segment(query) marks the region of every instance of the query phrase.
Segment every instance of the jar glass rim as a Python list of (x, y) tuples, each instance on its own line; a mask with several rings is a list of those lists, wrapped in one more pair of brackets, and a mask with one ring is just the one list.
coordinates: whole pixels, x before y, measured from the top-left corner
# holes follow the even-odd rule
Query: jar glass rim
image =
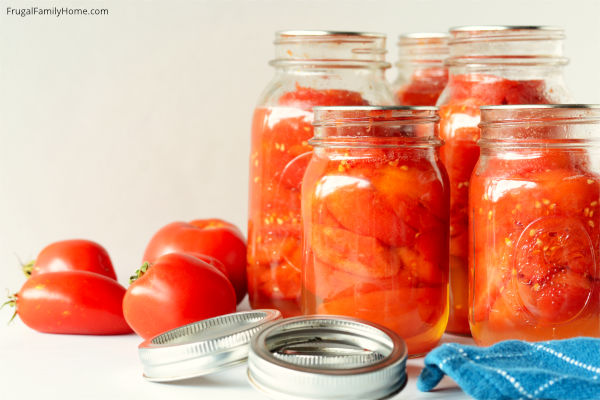
[(450, 34), (457, 32), (491, 32), (514, 31), (522, 31), (553, 32), (559, 32), (564, 33), (564, 29), (560, 27), (556, 26), (534, 25), (466, 25), (462, 26), (451, 27), (449, 30)]
[(481, 115), (481, 121), (479, 125), (482, 128), (497, 128), (513, 126), (547, 126), (556, 125), (600, 123), (600, 105), (592, 104), (527, 104), (523, 105), (489, 105), (480, 107)]
[(518, 105), (485, 105), (480, 107), (480, 110), (522, 110), (533, 109), (531, 110), (540, 109), (596, 109), (600, 110), (600, 104), (520, 104)]
[(384, 124), (412, 125), (432, 123), (437, 123), (439, 120), (438, 107), (432, 106), (318, 106), (313, 108), (314, 116), (313, 126), (317, 128), (320, 127), (338, 127), (342, 125), (347, 126), (381, 125)]
[(600, 140), (600, 105), (590, 104), (541, 104), (537, 105), (515, 105), (481, 106), (481, 121), (479, 126), (482, 130), (479, 145), (483, 147), (528, 147), (561, 148), (595, 146)]
[(318, 69), (341, 68), (351, 68), (381, 70), (388, 68), (392, 65), (384, 60), (387, 52), (386, 43), (387, 36), (382, 33), (343, 31), (311, 30), (283, 30), (275, 33), (275, 40), (276, 56), (269, 64), (277, 68), (314, 68)]
[(441, 141), (437, 133), (437, 125), (439, 121), (438, 108), (429, 106), (323, 106), (314, 108), (314, 137), (308, 142), (314, 147), (363, 147), (368, 148), (377, 147), (384, 148), (407, 147), (435, 147), (441, 145)]
[(435, 106), (371, 106), (368, 105), (364, 106), (317, 106), (313, 107), (314, 112), (321, 111), (319, 112), (328, 111), (376, 111), (380, 110), (385, 111), (391, 110), (392, 111), (409, 111), (413, 110), (418, 111), (437, 111), (440, 109)]
[(384, 33), (370, 32), (348, 31), (308, 30), (283, 30), (275, 32), (275, 44), (283, 43), (287, 41), (306, 40), (318, 40), (320, 41), (328, 37), (335, 41), (346, 39), (350, 41), (367, 39), (371, 40), (380, 39), (384, 39), (388, 36)]
[(565, 33), (563, 28), (553, 26), (501, 25), (495, 25), (483, 26), (462, 26), (449, 29), (451, 36), (449, 40), (450, 57), (446, 60), (447, 67), (455, 67), (470, 66), (471, 68), (488, 65), (522, 67), (533, 66), (559, 67), (568, 64), (568, 59), (562, 55), (562, 43), (565, 37)]

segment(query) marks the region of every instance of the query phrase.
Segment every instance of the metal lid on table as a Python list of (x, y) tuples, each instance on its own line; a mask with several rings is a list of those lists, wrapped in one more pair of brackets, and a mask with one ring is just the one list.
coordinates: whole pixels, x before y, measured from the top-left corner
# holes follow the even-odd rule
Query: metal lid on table
[(290, 399), (380, 399), (388, 397), (400, 391), (406, 383), (406, 367), (407, 349), (403, 340), (391, 330), (372, 323), (348, 317), (316, 315), (292, 318), (270, 324), (252, 338), (248, 360), (248, 373), (249, 381), (254, 387), (272, 397)]
[(248, 355), (249, 341), (266, 324), (281, 318), (280, 312), (276, 310), (254, 310), (245, 312), (240, 312), (203, 320), (168, 331), (145, 341), (138, 347), (140, 359), (143, 365), (144, 377), (151, 381), (164, 382), (185, 379), (212, 373), (245, 362)]

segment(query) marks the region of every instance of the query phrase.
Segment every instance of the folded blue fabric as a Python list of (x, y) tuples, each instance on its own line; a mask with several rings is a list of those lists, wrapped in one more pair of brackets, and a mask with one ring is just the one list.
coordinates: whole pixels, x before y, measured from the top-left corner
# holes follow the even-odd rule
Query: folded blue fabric
[(490, 347), (479, 347), (448, 343), (433, 350), (425, 357), (425, 367), (418, 378), (417, 387), (422, 391), (430, 391), (439, 383), (446, 373), (468, 394), (477, 399), (493, 400), (498, 399), (559, 399), (569, 400), (600, 399), (600, 339), (584, 338), (572, 339), (530, 343), (521, 341), (507, 341), (498, 343)]

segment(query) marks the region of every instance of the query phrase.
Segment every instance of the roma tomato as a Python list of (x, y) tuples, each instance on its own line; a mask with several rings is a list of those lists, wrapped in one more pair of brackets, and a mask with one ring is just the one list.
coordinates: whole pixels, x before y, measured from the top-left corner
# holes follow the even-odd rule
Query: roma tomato
[(227, 277), (229, 278), (228, 276), (228, 272), (223, 263), (217, 259), (213, 257), (202, 254), (189, 252), (185, 254), (187, 254), (191, 255), (205, 262), (214, 267), (222, 273)]
[(139, 276), (128, 289), (123, 300), (123, 310), (125, 318), (134, 331), (145, 339), (186, 324), (213, 317), (234, 312), (236, 308), (236, 297), (234, 289), (230, 281), (219, 270), (205, 262), (189, 254), (179, 253), (169, 253), (160, 257), (151, 265), (145, 264), (138, 272)]
[(27, 276), (34, 276), (41, 273), (64, 271), (72, 270), (93, 272), (115, 280), (117, 279), (111, 260), (106, 250), (100, 245), (92, 241), (79, 239), (74, 239), (55, 242), (47, 246), (40, 252), (35, 260), (22, 267)]
[(121, 305), (126, 290), (114, 280), (95, 273), (84, 271), (61, 271), (59, 272), (50, 272), (36, 275), (27, 280), (12, 302), (16, 305), (16, 312), (24, 323), (31, 328), (38, 331), (47, 333), (104, 335), (125, 334), (132, 332), (124, 318)]
[(153, 263), (162, 255), (175, 252), (192, 253), (202, 254), (215, 258), (223, 263), (227, 272), (226, 275), (233, 285), (238, 303), (242, 301), (247, 291), (246, 266), (246, 243), (242, 233), (235, 225), (219, 219), (208, 219), (206, 220), (194, 220), (188, 223), (184, 222), (174, 222), (163, 227), (153, 236), (146, 248), (143, 261)]

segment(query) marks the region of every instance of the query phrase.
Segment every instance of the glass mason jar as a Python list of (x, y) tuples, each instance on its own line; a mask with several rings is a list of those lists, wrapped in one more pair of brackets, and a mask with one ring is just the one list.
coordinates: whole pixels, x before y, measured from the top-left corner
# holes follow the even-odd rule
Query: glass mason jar
[(286, 317), (300, 314), (301, 259), (300, 187), (303, 174), (312, 152), (308, 141), (313, 135), (313, 106), (330, 105), (393, 104), (393, 98), (385, 80), (385, 69), (390, 67), (385, 61), (385, 34), (313, 31), (286, 31), (277, 33), (275, 43), (276, 57), (270, 64), (275, 67), (275, 75), (262, 94), (254, 113), (250, 162), (249, 210), (247, 272), (250, 303), (253, 308), (277, 308)]
[(600, 106), (570, 105), (482, 106), (481, 138), (480, 142), (481, 156), (470, 182), (470, 226), (472, 230), (469, 250), (471, 283), (470, 288), (470, 320), (473, 339), (482, 346), (508, 339), (538, 341), (581, 336), (600, 336)]
[(315, 111), (315, 137), (309, 142), (315, 148), (303, 180), (302, 191), (303, 245), (304, 252), (302, 301), (304, 314), (328, 314), (352, 316), (378, 323), (395, 331), (405, 339), (410, 355), (421, 354), (435, 346), (445, 329), (448, 311), (449, 196), (447, 175), (439, 158), (440, 141), (437, 135), (438, 116), (435, 107), (317, 107)]
[(399, 58), (397, 64), (398, 74), (392, 88), (398, 105), (434, 106), (439, 96), (447, 84), (448, 78), (448, 71), (443, 62), (448, 57), (448, 34), (442, 33), (413, 33), (400, 35), (398, 44)]
[(486, 27), (464, 27), (452, 29), (449, 45), (450, 55), (446, 63), (449, 68), (449, 81), (438, 101), (440, 108), (440, 135), (444, 142), (441, 152), (441, 158), (449, 174), (451, 195), (450, 288), (450, 314), (447, 331), (455, 333), (469, 334), (468, 313), (468, 278), (467, 274), (468, 222), (468, 195), (469, 179), (479, 156), (479, 148), (476, 143), (480, 135), (478, 125), (480, 121), (479, 106), (486, 105), (564, 103), (570, 100), (563, 78), (563, 67), (568, 61), (562, 55), (563, 30), (549, 27), (519, 27), (490, 26)]

